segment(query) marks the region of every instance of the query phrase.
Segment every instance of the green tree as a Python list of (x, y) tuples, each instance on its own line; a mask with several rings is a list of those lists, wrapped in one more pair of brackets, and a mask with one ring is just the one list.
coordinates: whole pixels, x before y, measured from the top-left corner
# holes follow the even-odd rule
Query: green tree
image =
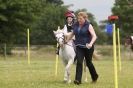
[(63, 3), (63, 1), (61, 0), (46, 0), (47, 4), (48, 3), (59, 5), (62, 5)]
[(112, 7), (112, 11), (114, 15), (118, 15), (119, 16), (119, 20), (117, 24), (118, 24), (121, 30), (121, 35), (124, 37), (131, 35), (133, 35), (133, 0), (115, 0), (115, 3), (113, 9)]
[(111, 34), (107, 34), (106, 31), (106, 25), (110, 22), (107, 20), (102, 20), (104, 21), (100, 21), (99, 27), (101, 31), (101, 33), (102, 31), (104, 35), (103, 39), (104, 37), (104, 43), (107, 44), (112, 44), (113, 39), (112, 41), (113, 37)]
[[(44, 4), (42, 2), (44, 1), (40, 0), (0, 0), (0, 44), (4, 45), (2, 44), (6, 43), (8, 45), (13, 45), (13, 43), (17, 41), (19, 36), (24, 36), (27, 28), (30, 27), (30, 26), (35, 20), (40, 13), (41, 11), (40, 7), (41, 8), (42, 8)], [(9, 51), (10, 53), (10, 50)]]
[(62, 29), (63, 26), (65, 21), (64, 20), (65, 16), (64, 18), (64, 13), (66, 12), (67, 8), (59, 5), (60, 6), (58, 6), (54, 4), (47, 4), (47, 7), (44, 8), (44, 12), (42, 14), (40, 18), (40, 20), (37, 20), (39, 21), (34, 24), (36, 25), (33, 25), (32, 30), (33, 28), (31, 35), (31, 43), (34, 44), (54, 44), (56, 41), (53, 34), (53, 30), (57, 30), (57, 27), (60, 26), (61, 26)]

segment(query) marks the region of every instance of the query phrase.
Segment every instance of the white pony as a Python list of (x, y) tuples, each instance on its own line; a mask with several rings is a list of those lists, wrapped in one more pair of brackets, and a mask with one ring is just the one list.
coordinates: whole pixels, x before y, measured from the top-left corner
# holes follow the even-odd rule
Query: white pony
[(53, 31), (57, 41), (60, 47), (59, 51), (59, 55), (62, 60), (65, 67), (64, 80), (64, 82), (71, 83), (70, 74), (70, 66), (73, 64), (75, 56), (76, 55), (74, 49), (73, 45), (73, 41), (71, 39), (69, 42), (65, 43), (65, 35), (67, 35), (67, 34), (66, 26), (61, 30), (59, 26), (57, 31)]
[[(59, 55), (62, 60), (65, 67), (64, 80), (64, 82), (71, 83), (70, 74), (70, 68), (73, 63), (74, 63), (74, 59), (76, 55), (73, 44), (73, 40), (68, 41), (70, 42), (65, 43), (65, 35), (69, 35), (68, 31), (67, 33), (67, 29), (66, 24), (62, 30), (61, 30), (59, 26), (57, 31), (53, 31), (57, 41), (60, 47), (59, 54)], [(87, 70), (86, 63), (84, 63), (84, 67), (85, 77), (85, 82), (87, 82), (88, 78), (87, 80), (87, 75), (86, 68)]]

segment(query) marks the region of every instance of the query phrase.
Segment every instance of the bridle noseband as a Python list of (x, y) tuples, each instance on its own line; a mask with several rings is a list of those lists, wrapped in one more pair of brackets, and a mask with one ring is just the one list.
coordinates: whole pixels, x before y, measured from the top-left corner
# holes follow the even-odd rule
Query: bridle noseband
[[(59, 43), (59, 39), (63, 39), (63, 44), (65, 44), (69, 46), (73, 47), (73, 46), (65, 42), (65, 36), (63, 32), (60, 32), (64, 35), (62, 37), (58, 37), (57, 40), (58, 45)], [(56, 35), (59, 34), (58, 32)]]
[[(60, 32), (64, 35), (61, 37), (59, 37), (58, 36), (57, 41), (59, 45), (59, 39), (62, 39), (64, 44), (65, 44), (65, 36), (63, 32)], [(59, 34), (59, 33), (58, 32), (58, 34)], [(56, 33), (56, 35), (57, 35), (57, 34)]]

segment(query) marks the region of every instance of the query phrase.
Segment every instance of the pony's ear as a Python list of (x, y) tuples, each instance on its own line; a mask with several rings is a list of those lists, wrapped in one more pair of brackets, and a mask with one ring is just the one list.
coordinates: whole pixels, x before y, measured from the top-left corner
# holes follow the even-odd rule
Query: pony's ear
[(53, 33), (56, 34), (56, 31), (53, 30)]
[(61, 30), (60, 27), (59, 25), (57, 31), (60, 31)]
[(65, 35), (66, 33), (67, 35), (67, 26), (65, 25), (63, 29), (62, 29)]

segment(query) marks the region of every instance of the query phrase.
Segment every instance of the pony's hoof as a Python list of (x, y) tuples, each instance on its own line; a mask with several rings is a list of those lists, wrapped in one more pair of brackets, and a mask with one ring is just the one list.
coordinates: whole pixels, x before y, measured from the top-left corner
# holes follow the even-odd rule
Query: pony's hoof
[(88, 82), (88, 80), (86, 79), (83, 81)]
[(70, 81), (69, 79), (68, 84), (71, 83), (71, 79)]
[(64, 80), (63, 83), (67, 83), (70, 84), (71, 82), (71, 80)]
[(67, 80), (64, 80), (63, 83), (67, 83)]

